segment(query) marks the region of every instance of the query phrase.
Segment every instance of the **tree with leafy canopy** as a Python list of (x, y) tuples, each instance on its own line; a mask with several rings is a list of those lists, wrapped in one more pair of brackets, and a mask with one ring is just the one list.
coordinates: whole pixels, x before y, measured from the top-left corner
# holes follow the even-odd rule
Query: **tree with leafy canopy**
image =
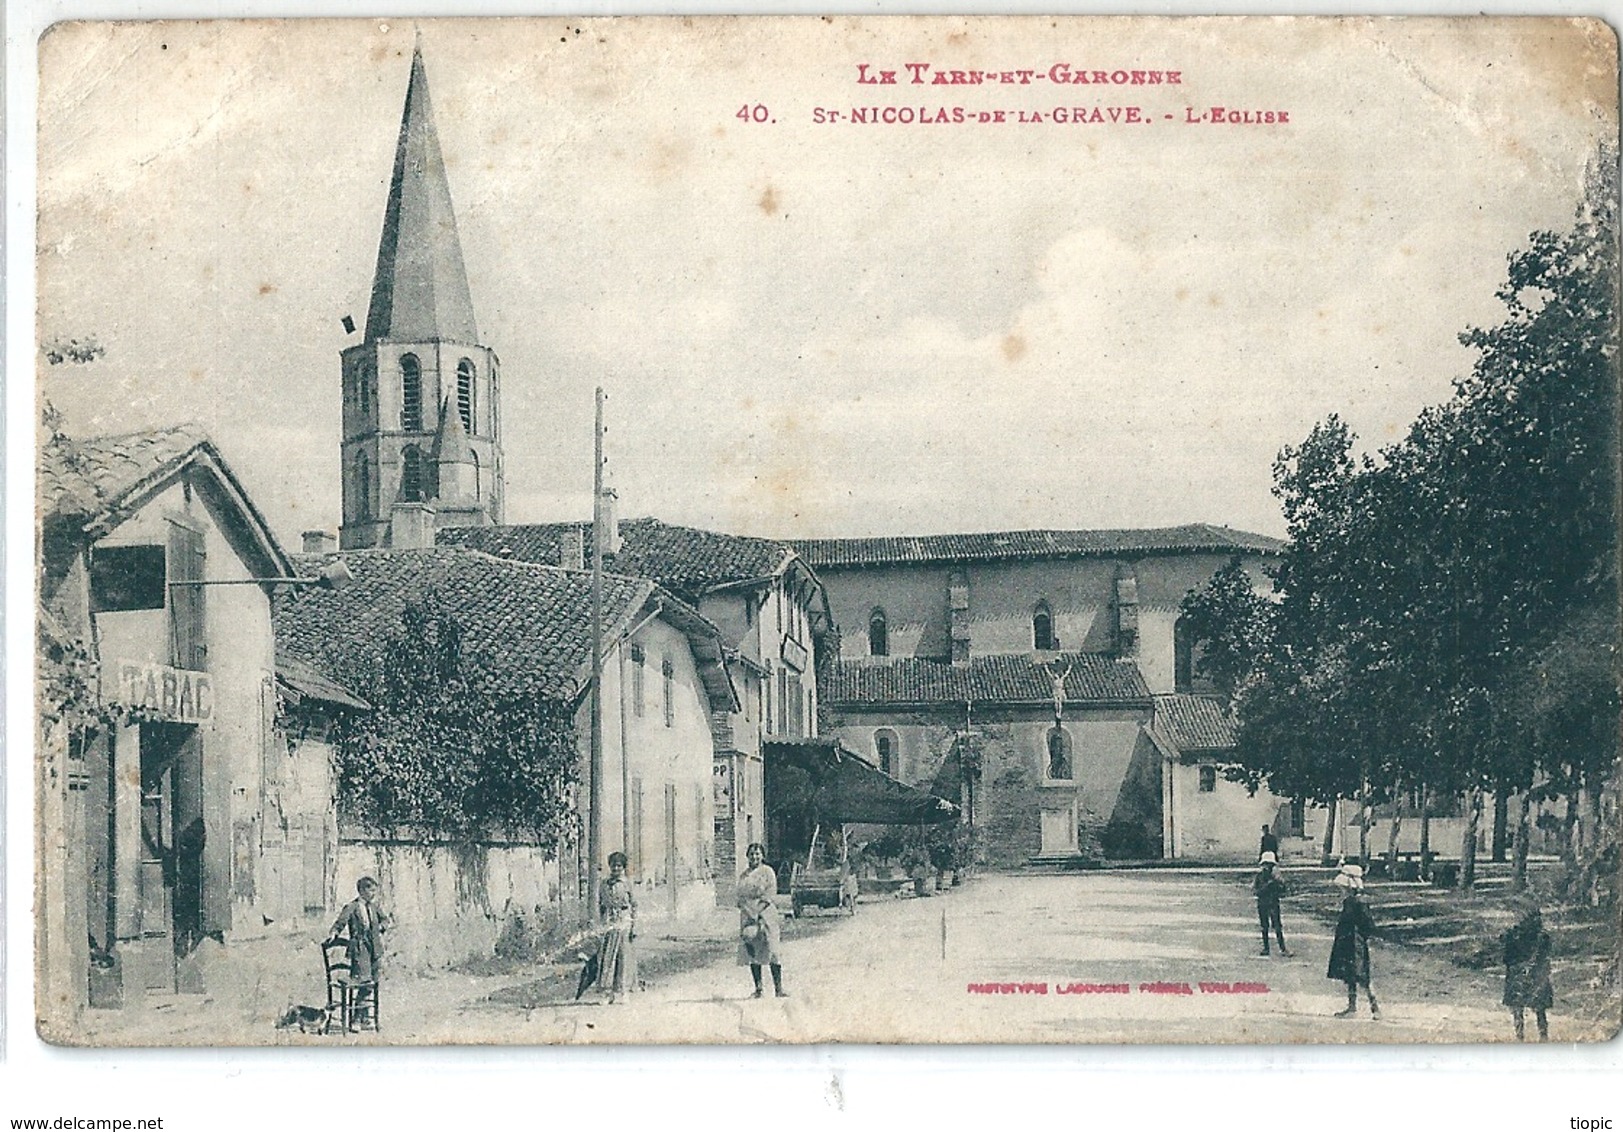
[(340, 673), (374, 708), (344, 716), (335, 731), (341, 813), (364, 825), (437, 838), (471, 840), (497, 833), (526, 837), (552, 849), (574, 832), (574, 795), (580, 766), (573, 705), (524, 688), (495, 659), (465, 647), (462, 628), (431, 599), (404, 609), (400, 628), (377, 651), (377, 660), (364, 669)]
[[(1526, 793), (1538, 782), (1586, 801), (1592, 829), (1602, 816), (1598, 790), (1616, 774), (1618, 699), (1614, 658), (1617, 635), (1617, 252), (1615, 151), (1605, 150), (1594, 161), (1574, 227), (1565, 233), (1539, 232), (1509, 258), (1508, 278), (1497, 294), (1508, 312), (1500, 325), (1461, 336), (1480, 356), (1447, 403), (1422, 412), (1403, 441), (1372, 457), (1355, 457), (1347, 427), (1333, 416), (1276, 462), (1275, 478), (1291, 541), (1276, 578), (1280, 598), (1254, 662), (1238, 687), (1240, 756), (1249, 773), (1277, 789), (1330, 801), (1375, 782), (1466, 794), (1461, 883), (1473, 881), (1476, 820), (1485, 788)], [(1517, 834), (1526, 843), (1524, 807)], [(1586, 843), (1601, 853), (1604, 836)]]

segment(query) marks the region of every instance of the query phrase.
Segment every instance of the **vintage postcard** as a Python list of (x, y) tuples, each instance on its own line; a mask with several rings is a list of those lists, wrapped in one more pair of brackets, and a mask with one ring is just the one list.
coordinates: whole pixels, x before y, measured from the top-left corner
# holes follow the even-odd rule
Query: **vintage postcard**
[(1617, 35), (1601, 21), (1557, 19), (661, 18), (60, 23), (39, 44), (36, 1018), (48, 1042), (95, 1046), (657, 1043), (1476, 1043), (1605, 1041), (1618, 1031)]

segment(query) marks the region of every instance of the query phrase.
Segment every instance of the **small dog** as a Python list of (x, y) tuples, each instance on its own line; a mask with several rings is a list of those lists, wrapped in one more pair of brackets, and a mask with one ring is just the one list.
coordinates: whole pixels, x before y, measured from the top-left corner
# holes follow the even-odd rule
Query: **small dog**
[(288, 1029), (296, 1026), (301, 1033), (325, 1033), (328, 1022), (327, 1010), (305, 1005), (290, 1005), (276, 1023), (276, 1029)]

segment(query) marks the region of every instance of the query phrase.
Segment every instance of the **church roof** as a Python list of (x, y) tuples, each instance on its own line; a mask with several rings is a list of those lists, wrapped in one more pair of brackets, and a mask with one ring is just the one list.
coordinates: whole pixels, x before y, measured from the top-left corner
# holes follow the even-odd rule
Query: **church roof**
[(1175, 527), (1146, 529), (1041, 530), (891, 537), (793, 540), (792, 545), (816, 570), (889, 565), (1095, 557), (1148, 554), (1229, 553), (1282, 554), (1286, 544), (1280, 539), (1209, 524), (1189, 524)]
[(1098, 654), (1070, 653), (1040, 660), (1029, 654), (976, 656), (965, 665), (934, 658), (910, 657), (842, 659), (835, 664), (821, 698), (830, 705), (850, 708), (916, 705), (1011, 704), (1052, 704), (1055, 672), (1064, 673), (1065, 699), (1073, 703), (1148, 704), (1151, 694), (1134, 662)]
[(446, 172), (434, 124), (425, 70), (420, 52), (414, 52), (379, 250), (366, 331), (367, 340), (422, 341), (444, 340), (477, 343), (478, 335)]
[[(789, 562), (794, 552), (783, 543), (668, 524), (650, 517), (620, 522), (621, 550), (613, 559), (614, 571), (651, 579), (690, 602), (721, 586), (775, 576)], [(550, 565), (561, 564), (561, 544), (566, 531), (582, 532), (587, 566), (591, 551), (591, 523), (546, 524), (448, 528), (435, 533), (440, 544), (473, 547), (497, 556)]]

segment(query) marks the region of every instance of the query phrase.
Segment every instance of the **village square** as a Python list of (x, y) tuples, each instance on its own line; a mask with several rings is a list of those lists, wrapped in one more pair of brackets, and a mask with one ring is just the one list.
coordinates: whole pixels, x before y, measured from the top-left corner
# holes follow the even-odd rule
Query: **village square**
[[(1511, 285), (1553, 296), (1542, 306), (1510, 301), (1495, 329), (1471, 332), (1478, 368), (1366, 463), (1338, 416), (1285, 440), (1272, 474), (1284, 535), (1243, 530), (1222, 510), (1168, 526), (921, 525), (858, 537), (803, 537), (786, 517), (772, 538), (650, 517), (619, 490), (614, 461), (617, 401), (596, 389), (594, 432), (556, 442), (594, 455), (592, 495), (572, 521), (512, 522), (518, 442), (502, 344), (483, 334), (458, 222), (463, 190), (430, 95), (435, 53), (420, 42), (380, 62), (397, 99), (389, 121), (352, 120), (354, 132), (398, 129), (391, 169), (374, 169), (381, 225), (365, 303), (322, 381), (342, 388), (338, 420), (306, 421), (296, 394), (264, 418), (268, 438), (293, 424), (333, 436), (341, 513), (307, 514), (295, 545), (239, 473), (239, 453), (189, 418), (137, 431), (75, 432), (47, 403), (39, 446), (37, 1019), (47, 1041), (73, 1045), (724, 1042), (1477, 1042), (1606, 1040), (1618, 1030), (1615, 475), (1615, 185), (1603, 150), (1571, 193), (1565, 227), (1511, 251)], [(90, 336), (47, 343), (44, 384), (95, 372), (103, 346)], [(984, 492), (998, 507), (998, 469), (983, 466)], [(931, 470), (897, 465), (898, 490)]]

